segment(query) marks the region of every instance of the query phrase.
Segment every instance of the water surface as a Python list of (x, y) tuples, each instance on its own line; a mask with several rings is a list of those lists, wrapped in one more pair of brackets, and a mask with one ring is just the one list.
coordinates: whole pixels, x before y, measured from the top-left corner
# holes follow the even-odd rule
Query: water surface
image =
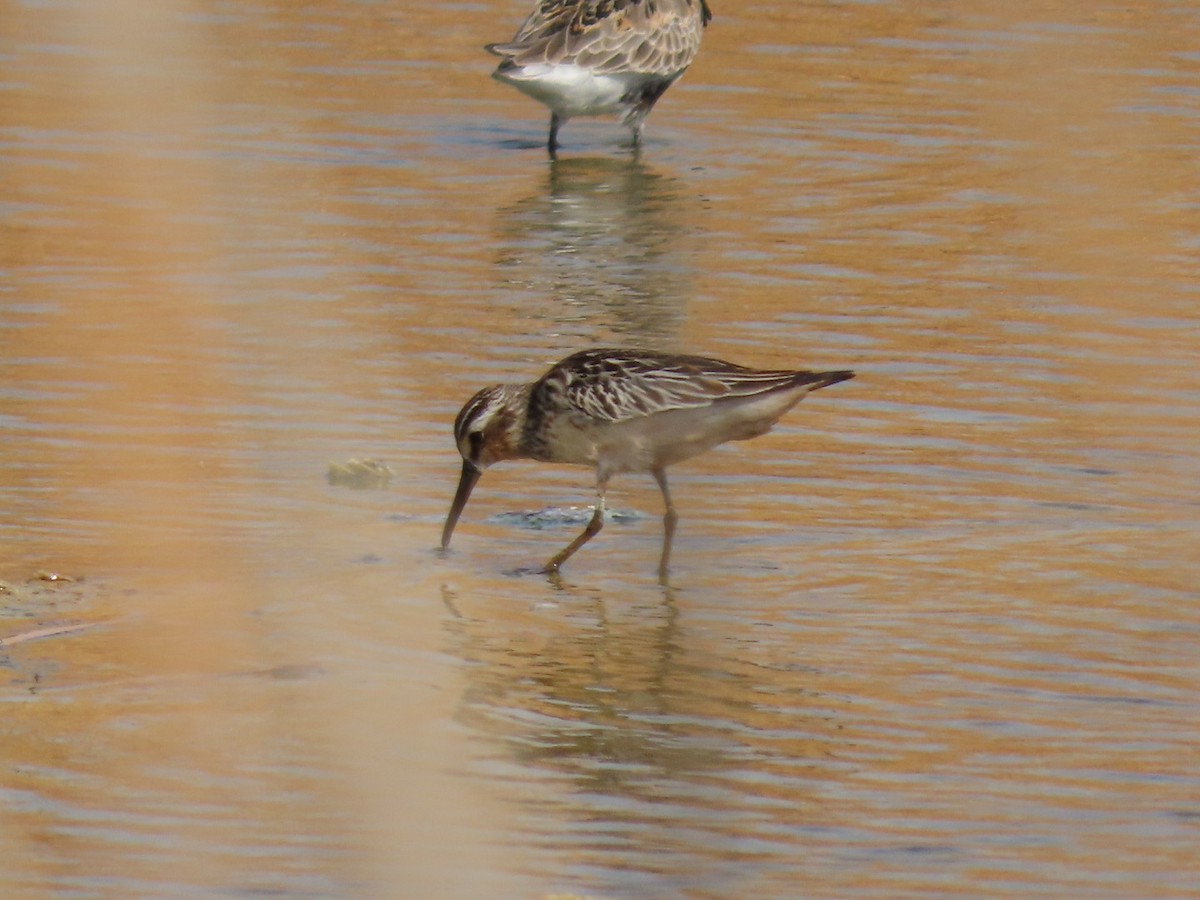
[[(1200, 879), (1200, 639), (1197, 151), (1199, 14), (1186, 2), (1063, 3), (1037, 10), (996, 3), (720, 6), (698, 62), (651, 116), (639, 157), (612, 122), (570, 122), (557, 163), (544, 158), (545, 113), (489, 78), (482, 44), (511, 34), (527, 4), (241, 3), (25, 5), (10, 8), (2, 56), (0, 240), (0, 639), (66, 623), (94, 626), (3, 646), (2, 888), (5, 896), (598, 897), (1195, 896)], [(709, 353), (751, 365), (857, 369), (858, 377), (807, 399), (769, 436), (685, 463), (670, 476), (681, 518), (670, 585), (656, 583), (661, 503), (651, 478), (617, 478), (608, 498), (624, 515), (570, 562), (561, 584), (512, 573), (544, 562), (578, 526), (527, 527), (538, 515), (592, 502), (590, 472), (516, 463), (486, 473), (446, 555), (433, 551), (459, 469), (449, 427), (463, 400), (486, 383), (529, 379), (567, 352), (603, 343)], [(351, 459), (380, 460), (392, 478), (356, 489), (325, 476)]]

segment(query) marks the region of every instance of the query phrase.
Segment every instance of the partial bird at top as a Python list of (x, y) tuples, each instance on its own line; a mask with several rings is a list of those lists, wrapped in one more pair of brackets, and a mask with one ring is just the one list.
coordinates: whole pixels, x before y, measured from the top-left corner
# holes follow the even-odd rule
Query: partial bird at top
[(511, 41), (487, 45), (486, 50), (503, 58), (493, 76), (549, 107), (551, 116), (547, 146), (552, 159), (557, 153), (559, 127), (572, 117), (620, 114), (622, 123), (631, 129), (634, 147), (640, 146), (643, 122), (661, 95), (686, 72), (698, 52), (703, 30), (713, 16), (705, 0), (540, 0)]

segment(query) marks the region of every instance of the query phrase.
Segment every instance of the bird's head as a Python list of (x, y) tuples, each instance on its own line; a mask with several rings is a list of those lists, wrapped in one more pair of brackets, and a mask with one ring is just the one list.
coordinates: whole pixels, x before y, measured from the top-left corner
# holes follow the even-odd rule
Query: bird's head
[(441, 545), (443, 549), (447, 547), (458, 519), (466, 505), (472, 491), (483, 471), (494, 463), (517, 456), (523, 417), (522, 403), (527, 387), (516, 385), (494, 385), (478, 392), (466, 403), (456, 418), (454, 429), (456, 443), (463, 460), (459, 484), (443, 530)]

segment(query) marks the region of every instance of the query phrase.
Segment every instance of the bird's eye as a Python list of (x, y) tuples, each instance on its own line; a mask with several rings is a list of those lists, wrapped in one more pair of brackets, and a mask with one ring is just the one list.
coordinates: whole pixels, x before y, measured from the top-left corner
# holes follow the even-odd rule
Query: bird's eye
[(483, 444), (484, 437), (482, 431), (474, 431), (468, 434), (468, 441), (470, 446), (472, 458), (477, 456)]

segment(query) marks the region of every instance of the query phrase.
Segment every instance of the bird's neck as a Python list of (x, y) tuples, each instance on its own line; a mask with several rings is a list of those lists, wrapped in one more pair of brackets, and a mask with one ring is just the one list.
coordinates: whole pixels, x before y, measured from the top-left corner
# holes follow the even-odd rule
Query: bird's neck
[(494, 419), (490, 427), (495, 429), (494, 436), (489, 442), (495, 446), (497, 459), (513, 459), (528, 458), (532, 455), (528, 445), (529, 440), (530, 398), (533, 384), (505, 385), (501, 388), (504, 393), (504, 406)]

